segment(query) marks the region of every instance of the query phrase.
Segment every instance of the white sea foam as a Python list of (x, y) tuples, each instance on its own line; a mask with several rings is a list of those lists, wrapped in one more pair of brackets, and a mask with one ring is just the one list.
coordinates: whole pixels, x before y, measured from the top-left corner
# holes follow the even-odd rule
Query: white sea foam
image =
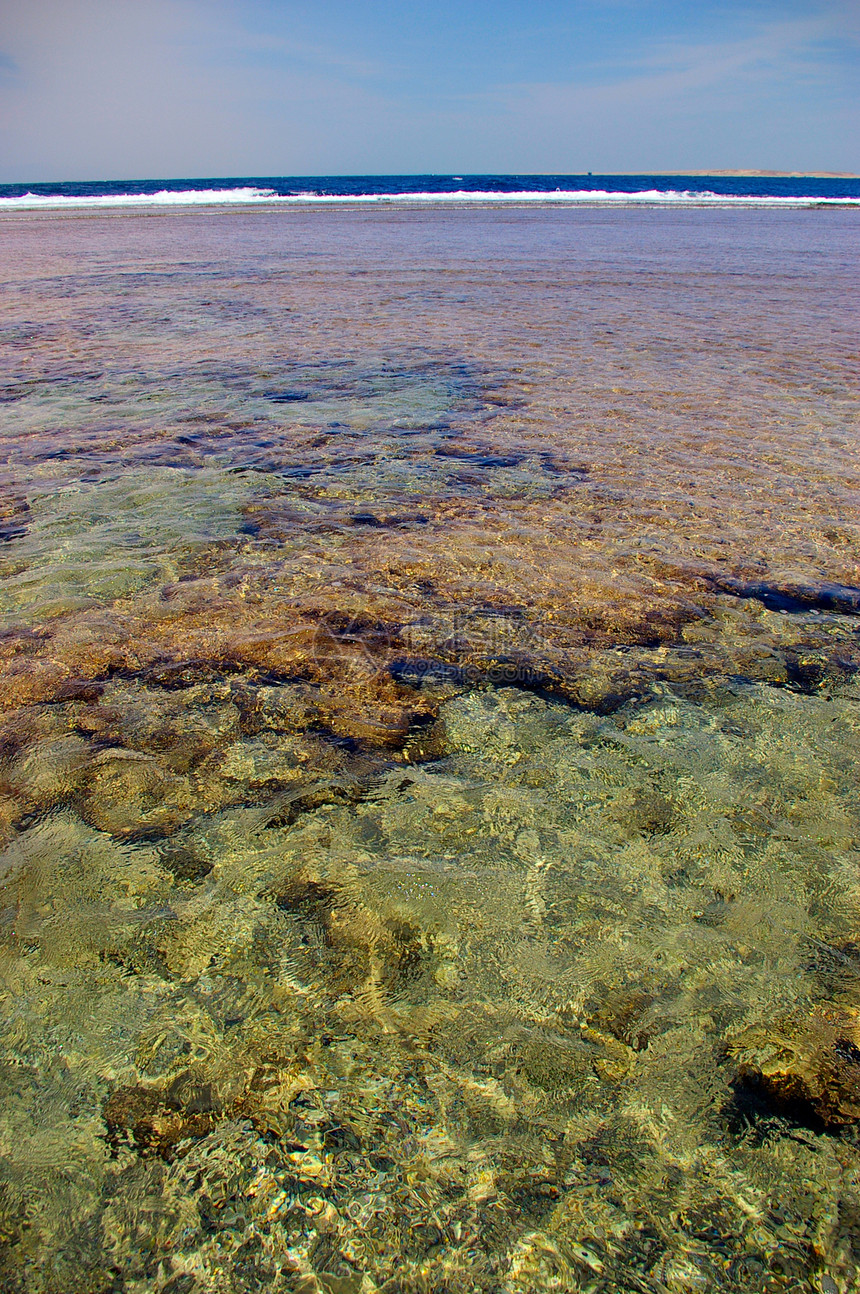
[(46, 195), (30, 193), (15, 197), (0, 197), (0, 210), (21, 210), (176, 206), (232, 204), (239, 205), (260, 202), (271, 202), (276, 195), (274, 190), (246, 187), (230, 189), (173, 191), (164, 190), (151, 194), (132, 193), (75, 195), (57, 194)]
[(14, 197), (0, 197), (0, 212), (43, 210), (180, 207), (192, 206), (311, 205), (411, 205), (464, 204), (496, 205), (511, 204), (618, 206), (772, 207), (793, 208), (860, 205), (860, 197), (847, 197), (752, 195), (727, 195), (711, 192), (646, 190), (631, 192), (600, 190), (557, 190), (550, 192), (527, 190), (512, 192), (477, 191), (421, 192), (382, 194), (321, 194), (310, 191), (281, 195), (270, 189), (242, 187), (223, 189), (170, 191), (164, 190), (151, 194), (127, 193), (86, 195), (46, 195), (29, 193)]

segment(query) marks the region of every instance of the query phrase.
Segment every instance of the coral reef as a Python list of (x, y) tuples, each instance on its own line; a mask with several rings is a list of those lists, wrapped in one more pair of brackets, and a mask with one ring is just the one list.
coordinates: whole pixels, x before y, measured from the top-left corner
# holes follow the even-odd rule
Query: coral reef
[(471, 1294), (612, 1293), (847, 1294), (860, 1283), (860, 904), (856, 770), (860, 746), (857, 402), (844, 276), (855, 233), (852, 213), (703, 213), (581, 212), (360, 213), (296, 211), (73, 219), (6, 221), (0, 376), (0, 975), (0, 1287), (11, 1294)]

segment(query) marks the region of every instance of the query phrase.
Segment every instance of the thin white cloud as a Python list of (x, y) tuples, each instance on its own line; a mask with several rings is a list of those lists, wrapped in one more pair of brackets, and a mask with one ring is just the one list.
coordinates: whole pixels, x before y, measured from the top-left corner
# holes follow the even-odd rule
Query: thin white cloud
[[(533, 170), (554, 169), (550, 159), (569, 157), (614, 155), (623, 169), (664, 169), (673, 165), (851, 169), (850, 110), (832, 84), (832, 64), (820, 47), (834, 35), (831, 22), (818, 19), (774, 22), (743, 38), (716, 42), (654, 41), (634, 58), (602, 68), (603, 75), (583, 80), (535, 82), (500, 86), (484, 98), (484, 112), (506, 115), (510, 149), (533, 156)], [(808, 102), (801, 93), (804, 83), (824, 88), (824, 101)], [(822, 127), (828, 105), (834, 128), (828, 136)], [(860, 159), (853, 147), (853, 166)]]
[(754, 35), (731, 41), (687, 44), (679, 40), (656, 41), (635, 57), (604, 68), (604, 76), (582, 81), (532, 83), (500, 89), (500, 93), (563, 97), (584, 103), (599, 103), (611, 98), (617, 103), (633, 103), (643, 100), (655, 101), (743, 80), (760, 87), (763, 79), (776, 78), (784, 82), (804, 68), (815, 69), (825, 66), (817, 48), (831, 33), (829, 25), (820, 21), (774, 22)]
[(368, 79), (386, 77), (391, 71), (390, 66), (380, 60), (360, 56), (329, 41), (302, 39), (292, 32), (286, 36), (281, 29), (252, 27), (247, 20), (247, 10), (255, 6), (238, 5), (227, 0), (175, 0), (192, 16), (191, 33), (183, 43), (189, 60), (201, 66), (223, 66), (259, 68), (282, 68), (294, 63), (312, 70), (341, 73), (351, 78)]
[[(18, 70), (0, 74), (0, 162), (6, 180), (407, 171), (667, 169), (677, 166), (763, 166), (856, 170), (860, 160), (851, 130), (849, 79), (832, 75), (844, 48), (851, 49), (852, 29), (838, 3), (799, 17), (731, 27), (745, 35), (708, 42), (671, 38), (629, 40), (625, 56), (597, 63), (583, 49), (571, 78), (511, 81), (478, 92), (467, 69), (443, 80), (428, 54), (388, 42), (385, 60), (367, 56), (368, 46), (350, 45), (343, 29), (333, 27), (308, 40), (308, 27), (288, 27), (290, 5), (273, 12), (251, 0), (27, 0), (4, 14), (1, 49)], [(483, 68), (484, 85), (494, 65)]]

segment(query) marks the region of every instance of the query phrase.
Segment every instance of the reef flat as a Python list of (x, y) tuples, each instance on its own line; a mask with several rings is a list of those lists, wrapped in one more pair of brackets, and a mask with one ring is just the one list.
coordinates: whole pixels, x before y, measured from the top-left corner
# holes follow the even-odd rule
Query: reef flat
[(860, 538), (851, 312), (856, 276), (853, 212), (474, 211), (222, 212), (167, 217), (6, 218), (0, 385), (0, 803), (3, 981), (0, 1280), (9, 1291), (359, 1294), (452, 1291), (849, 1291), (859, 1278), (860, 908), (858, 825)]

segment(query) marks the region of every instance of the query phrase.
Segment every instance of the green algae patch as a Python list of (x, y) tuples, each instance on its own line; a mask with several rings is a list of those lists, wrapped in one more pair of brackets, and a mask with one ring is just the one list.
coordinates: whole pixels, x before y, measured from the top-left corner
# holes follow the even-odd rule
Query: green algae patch
[(173, 580), (196, 554), (219, 541), (235, 538), (243, 523), (242, 509), (261, 491), (259, 482), (215, 470), (152, 469), (127, 472), (119, 478), (76, 482), (48, 492), (35, 492), (29, 502), (26, 532), (10, 540), (0, 565), (0, 611), (10, 618), (41, 619), (129, 597), (159, 581)]

